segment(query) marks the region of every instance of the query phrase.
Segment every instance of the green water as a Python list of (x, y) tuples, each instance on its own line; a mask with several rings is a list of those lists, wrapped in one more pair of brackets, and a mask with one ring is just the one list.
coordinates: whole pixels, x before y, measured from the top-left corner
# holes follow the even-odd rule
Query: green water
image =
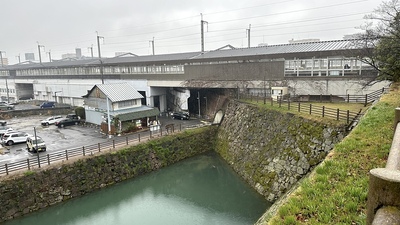
[(103, 189), (80, 198), (71, 200), (19, 219), (6, 222), (5, 225), (122, 225), (160, 225), (235, 225), (254, 224), (270, 205), (259, 195), (238, 177), (220, 157), (213, 153), (210, 153), (185, 160), (167, 168)]

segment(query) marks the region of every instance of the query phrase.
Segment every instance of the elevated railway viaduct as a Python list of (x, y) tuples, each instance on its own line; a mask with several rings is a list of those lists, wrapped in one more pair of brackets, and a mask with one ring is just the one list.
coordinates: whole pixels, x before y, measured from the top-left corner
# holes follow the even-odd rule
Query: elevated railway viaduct
[(321, 95), (365, 94), (379, 89), (387, 83), (381, 82), (371, 86), (365, 85), (377, 76), (377, 72), (357, 58), (363, 46), (359, 45), (360, 40), (338, 40), (330, 41), (264, 46), (252, 48), (230, 49), (221, 49), (213, 51), (141, 56), (128, 54), (112, 58), (92, 58), (63, 60), (44, 63), (29, 63), (7, 66), (0, 69), (0, 96), (2, 100), (11, 102), (27, 99), (34, 99), (46, 101), (54, 101), (79, 106), (85, 105), (82, 96), (96, 84), (128, 82), (145, 97), (143, 104), (159, 108), (161, 112), (172, 110), (188, 110), (196, 114), (203, 108), (201, 114), (207, 113), (211, 114), (216, 110), (218, 97), (230, 92), (243, 92), (249, 94), (258, 95), (267, 92), (268, 95), (278, 95), (283, 93)]

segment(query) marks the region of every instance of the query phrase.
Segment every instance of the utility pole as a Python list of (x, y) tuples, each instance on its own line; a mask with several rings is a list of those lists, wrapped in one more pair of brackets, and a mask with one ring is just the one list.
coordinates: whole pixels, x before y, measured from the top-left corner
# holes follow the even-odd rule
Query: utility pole
[(267, 96), (266, 91), (266, 76), (264, 76), (263, 89), (264, 93), (264, 97), (263, 102), (265, 106), (266, 103), (266, 94)]
[(201, 52), (204, 52), (204, 24), (207, 24), (207, 30), (208, 28), (208, 22), (203, 20), (203, 16), (201, 12)]
[[(6, 83), (6, 87), (7, 99), (8, 104), (9, 102), (9, 93), (8, 84), (7, 77), (5, 79)], [(2, 69), (4, 67), (3, 58), (3, 53), (7, 53), (4, 51), (0, 51), (0, 55), (1, 65)]]
[(199, 112), (198, 110), (199, 114), (199, 118), (201, 118), (201, 114), (200, 111), (201, 113), (200, 104), (200, 95), (198, 90), (198, 104)]
[(38, 44), (38, 48), (39, 58), (40, 64), (42, 64), (41, 53), (41, 48), (43, 48), (44, 50), (45, 46), (39, 44), (39, 42), (37, 42)]
[(38, 168), (40, 168), (41, 167), (40, 162), (39, 153), (37, 141), (36, 129), (34, 126), (34, 134), (36, 146), (37, 160), (38, 164)]
[(51, 54), (51, 50), (48, 51), (50, 52), (47, 52), (49, 56), (49, 61), (52, 62)]
[(91, 58), (93, 58), (93, 45), (90, 47), (87, 48), (91, 50)]
[(155, 55), (154, 42), (154, 36), (152, 41), (151, 39), (150, 42), (152, 45), (152, 54)]
[(103, 71), (103, 63), (101, 57), (100, 41), (100, 39), (103, 39), (104, 42), (104, 37), (102, 37), (97, 34), (97, 41), (98, 49), (98, 53), (100, 64), (100, 72), (101, 76), (102, 84), (104, 84)]
[(251, 45), (250, 42), (250, 36), (251, 24), (249, 24), (249, 28), (247, 30), (246, 28), (248, 40), (248, 47), (249, 49)]

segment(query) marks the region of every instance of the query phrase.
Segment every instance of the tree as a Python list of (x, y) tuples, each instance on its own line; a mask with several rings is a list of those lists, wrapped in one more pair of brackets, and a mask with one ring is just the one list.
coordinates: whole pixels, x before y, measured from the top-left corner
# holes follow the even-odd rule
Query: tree
[(364, 17), (368, 20), (361, 28), (366, 32), (360, 36), (366, 46), (371, 47), (366, 49), (370, 49), (365, 51), (361, 58), (362, 61), (376, 68), (379, 72), (378, 79), (383, 80), (400, 81), (400, 0), (391, 0), (384, 2), (372, 13)]

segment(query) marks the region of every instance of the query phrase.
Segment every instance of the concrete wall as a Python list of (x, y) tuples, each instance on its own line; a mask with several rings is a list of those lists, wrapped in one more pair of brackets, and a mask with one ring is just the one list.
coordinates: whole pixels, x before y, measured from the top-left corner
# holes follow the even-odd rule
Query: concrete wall
[(73, 109), (69, 107), (56, 107), (58, 108), (54, 108), (34, 109), (21, 110), (5, 111), (1, 111), (0, 114), (0, 119), (9, 119), (15, 117), (25, 117), (33, 115), (66, 115), (71, 113), (75, 113), (74, 109)]
[(236, 172), (269, 201), (275, 201), (280, 197), (304, 176), (323, 160), (329, 152), (345, 135), (345, 128), (331, 126), (305, 119), (292, 114), (284, 114), (270, 110), (262, 110), (257, 107), (246, 104), (230, 101), (227, 106), (226, 113), (219, 129), (216, 150), (233, 168)]
[(0, 183), (0, 201), (2, 205), (0, 208), (0, 222), (18, 217), (85, 194), (99, 189), (161, 168), (181, 160), (204, 152), (213, 150), (213, 144), (215, 140), (216, 132), (216, 127), (209, 127), (194, 131), (186, 132), (177, 135), (167, 136), (152, 142), (130, 147), (116, 152), (103, 154), (103, 155), (81, 159), (71, 164), (64, 164), (41, 170), (26, 173), (22, 175), (17, 175), (3, 178)]
[(364, 95), (383, 88), (384, 87), (388, 87), (390, 83), (389, 81), (371, 82), (371, 78), (366, 78), (362, 79), (358, 78), (334, 77), (318, 77), (306, 78), (287, 78), (287, 85), (289, 88), (289, 93), (293, 95), (321, 95), (347, 95), (345, 94), (353, 95)]

